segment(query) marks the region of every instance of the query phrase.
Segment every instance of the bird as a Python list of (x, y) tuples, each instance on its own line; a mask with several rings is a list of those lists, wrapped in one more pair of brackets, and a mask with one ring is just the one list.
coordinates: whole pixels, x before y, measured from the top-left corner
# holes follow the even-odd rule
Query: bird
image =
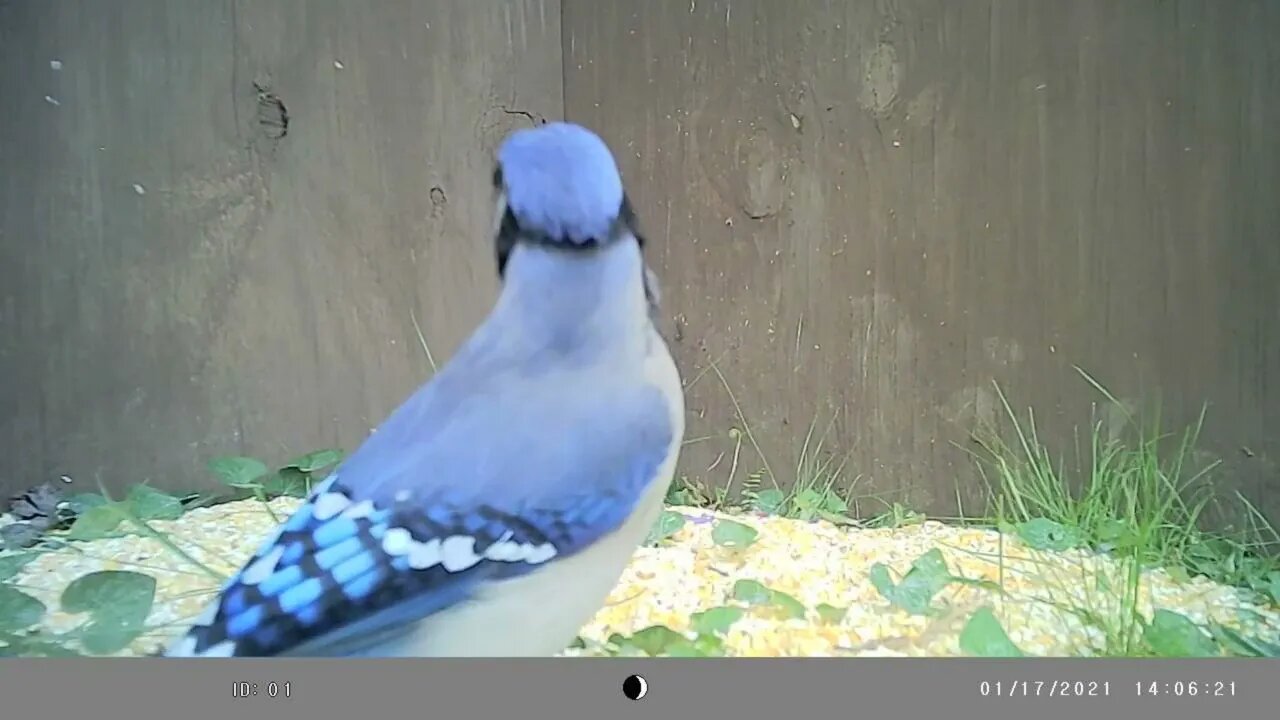
[(684, 403), (681, 376), (657, 321), (660, 296), (656, 275), (646, 260), (646, 242), (611, 149), (598, 134), (581, 125), (559, 121), (511, 131), (496, 149), (492, 182), (496, 209), (493, 230), (499, 290), (488, 315), (443, 366), (417, 389), (321, 481), (225, 583), (197, 619), (157, 654), (166, 657), (548, 657), (564, 652), (604, 603), (659, 516), (684, 442)]

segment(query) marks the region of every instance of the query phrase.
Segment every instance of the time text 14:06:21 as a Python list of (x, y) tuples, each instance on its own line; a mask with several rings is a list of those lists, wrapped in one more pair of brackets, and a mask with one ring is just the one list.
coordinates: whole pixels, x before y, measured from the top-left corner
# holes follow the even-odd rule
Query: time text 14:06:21
[(1232, 681), (1215, 681), (1209, 682), (1185, 681), (1164, 682), (1151, 681), (1134, 683), (1139, 696), (1159, 696), (1190, 697), (1202, 695), (1209, 696), (1231, 697), (1236, 695), (1236, 683)]

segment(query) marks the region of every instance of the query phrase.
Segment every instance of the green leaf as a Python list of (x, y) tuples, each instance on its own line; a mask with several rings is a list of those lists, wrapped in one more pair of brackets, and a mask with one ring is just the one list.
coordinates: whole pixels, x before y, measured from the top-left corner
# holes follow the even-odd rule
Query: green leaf
[(953, 580), (946, 566), (944, 558), (940, 550), (934, 548), (917, 557), (911, 568), (899, 583), (894, 584), (886, 566), (880, 563), (873, 565), (869, 572), (870, 580), (883, 597), (893, 605), (912, 614), (926, 615), (931, 613), (931, 603), (934, 596)]
[(1107, 518), (1100, 523), (1096, 529), (1095, 534), (1100, 550), (1107, 551), (1131, 548), (1138, 544), (1139, 536), (1131, 524), (1114, 518)]
[(811, 511), (821, 507), (822, 499), (821, 494), (812, 488), (805, 488), (796, 493), (794, 499), (794, 503), (799, 510), (806, 511)]
[(1020, 523), (1016, 526), (1018, 535), (1029, 547), (1039, 550), (1047, 550), (1061, 552), (1081, 546), (1083, 542), (1083, 538), (1078, 530), (1046, 518), (1036, 518)]
[(893, 605), (896, 591), (896, 583), (893, 581), (888, 567), (882, 563), (877, 562), (872, 565), (868, 572), (868, 576), (872, 584), (881, 595)]
[(754, 543), (758, 536), (758, 531), (750, 526), (745, 524), (730, 520), (719, 520), (712, 530), (712, 540), (716, 545), (739, 549), (743, 549)]
[(665, 648), (661, 654), (666, 657), (683, 658), (706, 657), (706, 655), (697, 648), (693, 642), (682, 638), (680, 641), (676, 642)]
[(61, 606), (64, 612), (75, 614), (88, 613), (90, 617), (82, 632), (81, 643), (92, 654), (110, 654), (124, 648), (143, 632), (154, 601), (156, 582), (151, 576), (129, 571), (98, 571), (79, 577), (67, 586), (61, 597)]
[(950, 578), (943, 554), (938, 548), (933, 548), (917, 557), (903, 582), (914, 574), (937, 583), (938, 589), (946, 585)]
[(694, 614), (690, 616), (691, 629), (700, 634), (723, 634), (746, 613), (740, 608), (729, 606), (722, 606), (708, 609)]
[(785, 615), (792, 618), (803, 618), (805, 614), (805, 606), (798, 600), (787, 593), (772, 589), (755, 580), (743, 579), (735, 582), (732, 591), (733, 599), (755, 606), (770, 606), (779, 610)]
[(789, 618), (800, 619), (805, 617), (806, 611), (805, 605), (793, 596), (781, 591), (774, 590), (770, 599), (771, 604)]
[(825, 495), (821, 507), (821, 511), (837, 515), (846, 515), (849, 511), (849, 507), (847, 501), (836, 493), (828, 491)]
[(773, 591), (758, 581), (747, 579), (742, 579), (735, 582), (732, 591), (733, 598), (751, 605), (766, 605), (771, 602)]
[(141, 521), (162, 520), (173, 520), (182, 516), (184, 509), (180, 499), (145, 485), (138, 484), (132, 487), (129, 492), (126, 501), (132, 514)]
[(654, 625), (638, 631), (630, 637), (625, 639), (625, 643), (642, 651), (651, 656), (657, 656), (665, 653), (674, 644), (687, 641), (683, 635), (662, 625)]
[(1154, 612), (1151, 622), (1144, 628), (1143, 639), (1150, 649), (1160, 657), (1214, 657), (1220, 655), (1219, 648), (1201, 628), (1187, 617), (1176, 612), (1160, 609)]
[(261, 489), (268, 498), (281, 497), (305, 498), (309, 491), (309, 485), (310, 475), (293, 467), (286, 467), (276, 473), (265, 476), (259, 480)]
[(93, 507), (77, 517), (68, 532), (67, 538), (71, 540), (90, 541), (123, 535), (117, 530), (124, 518), (120, 510), (110, 503)]
[(710, 634), (703, 634), (692, 640), (683, 637), (678, 641), (673, 642), (665, 648), (663, 655), (674, 658), (683, 657), (687, 658), (700, 657), (719, 657), (724, 655), (724, 649), (723, 640), (718, 636)]
[(1181, 584), (1189, 583), (1191, 578), (1186, 568), (1181, 565), (1171, 565), (1165, 568), (1165, 571), (1174, 582)]
[(700, 652), (702, 656), (712, 657), (717, 656), (722, 656), (725, 654), (724, 641), (721, 636), (704, 634), (698, 636), (693, 642), (695, 649)]
[(234, 487), (242, 487), (256, 483), (269, 472), (267, 466), (259, 460), (249, 457), (229, 456), (216, 458), (209, 462), (208, 467), (224, 484)]
[(38, 599), (7, 585), (0, 585), (0, 631), (7, 632), (15, 632), (25, 630), (39, 623), (46, 613), (46, 606)]
[(678, 478), (672, 482), (668, 488), (665, 499), (666, 505), (693, 507), (701, 506), (704, 502), (704, 498), (697, 488), (693, 487), (683, 478)]
[(973, 613), (960, 634), (959, 643), (961, 650), (970, 655), (980, 657), (1023, 657), (1024, 653), (1013, 643), (996, 617), (990, 607), (982, 607)]
[(927, 518), (923, 514), (910, 510), (899, 502), (895, 501), (890, 508), (872, 520), (873, 524), (877, 527), (890, 528), (902, 528), (922, 523)]
[(848, 609), (844, 607), (840, 607), (824, 603), (819, 603), (815, 608), (815, 610), (822, 621), (831, 624), (837, 624), (841, 622), (847, 613)]
[(1210, 630), (1223, 648), (1233, 655), (1248, 657), (1259, 657), (1280, 658), (1280, 644), (1270, 642), (1254, 637), (1249, 637), (1231, 628), (1215, 623), (1210, 626)]
[(678, 512), (665, 510), (659, 516), (646, 541), (646, 545), (654, 545), (672, 536), (682, 528), (686, 521), (685, 516)]
[(108, 504), (108, 499), (101, 494), (93, 493), (81, 493), (68, 498), (67, 503), (67, 507), (74, 515), (79, 515), (89, 511), (90, 509)]
[(304, 473), (314, 473), (337, 464), (343, 458), (343, 451), (335, 449), (324, 449), (309, 453), (289, 461), (284, 467), (296, 469)]
[(782, 513), (786, 502), (786, 496), (784, 492), (778, 489), (766, 489), (756, 494), (753, 500), (753, 508), (760, 512), (771, 515), (777, 515)]
[(35, 552), (21, 552), (9, 555), (0, 556), (0, 581), (6, 580), (18, 574), (24, 567), (35, 559), (39, 554)]
[(813, 517), (842, 516), (848, 512), (848, 503), (836, 493), (828, 490), (822, 491), (811, 488), (806, 488), (795, 495), (794, 503), (804, 519), (812, 519)]

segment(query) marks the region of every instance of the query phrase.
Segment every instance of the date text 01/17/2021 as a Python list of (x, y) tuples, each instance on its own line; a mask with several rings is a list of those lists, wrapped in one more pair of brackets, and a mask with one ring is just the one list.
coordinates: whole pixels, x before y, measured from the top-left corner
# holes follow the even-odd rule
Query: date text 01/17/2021
[(291, 681), (277, 682), (273, 681), (264, 683), (238, 681), (233, 684), (233, 698), (248, 698), (262, 696), (273, 698), (287, 699), (291, 698)]
[(1107, 681), (1063, 681), (1015, 681), (1011, 682), (997, 681), (983, 681), (979, 683), (979, 692), (981, 696), (1018, 697), (1108, 697), (1111, 693), (1111, 683)]

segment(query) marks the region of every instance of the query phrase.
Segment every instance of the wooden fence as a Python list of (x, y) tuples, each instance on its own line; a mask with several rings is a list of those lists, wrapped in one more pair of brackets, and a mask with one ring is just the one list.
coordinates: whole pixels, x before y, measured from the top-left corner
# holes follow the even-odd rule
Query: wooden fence
[(1032, 405), (1044, 436), (1063, 451), (1099, 396), (1073, 369), (1080, 366), (1137, 409), (1158, 402), (1170, 429), (1191, 422), (1208, 403), (1201, 458), (1222, 460), (1222, 480), (1277, 516), (1280, 508), (1280, 51), (1280, 4), (1263, 0), (1001, 1), (546, 0), (321, 2), (0, 1), (0, 384), (0, 488), (10, 492), (60, 474), (117, 488), (140, 480), (182, 489), (212, 485), (202, 466), (214, 454), (246, 453), (277, 461), (322, 446), (352, 447), (430, 371), (414, 323), (442, 362), (487, 310), (496, 289), (489, 238), (488, 171), (494, 146), (512, 128), (562, 116), (597, 129), (615, 149), (653, 247), (665, 290), (665, 321), (688, 386), (689, 437), (681, 472), (714, 486), (764, 468), (789, 483), (811, 426), (841, 455), (856, 489), (940, 513), (978, 496), (965, 441), (974, 424), (1002, 415), (996, 382), (1018, 410)]

